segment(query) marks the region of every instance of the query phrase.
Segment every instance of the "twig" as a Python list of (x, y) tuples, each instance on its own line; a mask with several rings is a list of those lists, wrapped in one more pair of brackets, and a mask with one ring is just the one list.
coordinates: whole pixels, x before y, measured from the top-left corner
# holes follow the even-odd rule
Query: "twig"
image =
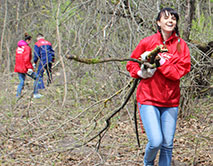
[(140, 79), (135, 79), (133, 83), (133, 85), (131, 89), (130, 90), (129, 95), (128, 93), (127, 97), (119, 108), (118, 108), (105, 120), (106, 124), (104, 128), (97, 134), (91, 138), (91, 139), (87, 141), (87, 143), (90, 142), (99, 136), (100, 137), (98, 142), (97, 149), (97, 150), (99, 149), (101, 140), (110, 126), (110, 122), (111, 118), (113, 118), (119, 111), (120, 113), (120, 110), (124, 108), (125, 104), (126, 105), (134, 91), (137, 86), (137, 84), (139, 80)]

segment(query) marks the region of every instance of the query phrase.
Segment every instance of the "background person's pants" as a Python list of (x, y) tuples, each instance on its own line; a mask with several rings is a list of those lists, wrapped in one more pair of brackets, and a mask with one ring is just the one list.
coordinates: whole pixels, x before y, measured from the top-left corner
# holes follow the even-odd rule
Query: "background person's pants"
[(17, 88), (17, 92), (16, 96), (19, 97), (21, 94), (22, 90), (24, 86), (24, 83), (26, 75), (25, 73), (18, 73), (18, 77), (20, 82)]
[(37, 75), (39, 76), (37, 84), (38, 89), (43, 89), (45, 88), (43, 80), (43, 75), (45, 70), (46, 72), (48, 77), (47, 81), (47, 85), (49, 85), (52, 81), (52, 64), (51, 62), (46, 64), (39, 63), (38, 69), (37, 71)]
[[(24, 84), (26, 76), (27, 75), (33, 79), (36, 80), (37, 76), (34, 71), (31, 75), (24, 73), (18, 73), (18, 77), (20, 81), (20, 82), (17, 88), (17, 92), (16, 96), (18, 97), (21, 96), (22, 89), (24, 88)], [(36, 87), (34, 82), (34, 89), (33, 93), (36, 94), (34, 93), (38, 93), (38, 89)]]

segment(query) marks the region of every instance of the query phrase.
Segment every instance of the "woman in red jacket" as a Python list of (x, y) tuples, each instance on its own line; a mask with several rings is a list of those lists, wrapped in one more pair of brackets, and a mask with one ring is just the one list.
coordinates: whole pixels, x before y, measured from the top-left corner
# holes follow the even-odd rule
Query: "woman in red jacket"
[[(26, 75), (27, 75), (33, 78), (34, 79), (36, 79), (36, 75), (33, 71), (33, 67), (31, 61), (32, 57), (32, 53), (31, 49), (29, 45), (31, 41), (32, 37), (30, 36), (26, 33), (25, 36), (25, 40), (20, 40), (17, 45), (18, 45), (17, 49), (16, 50), (15, 67), (14, 72), (17, 72), (20, 82), (17, 88), (17, 92), (16, 96), (19, 97), (20, 97), (22, 89), (23, 89), (24, 85), (24, 83)], [(42, 95), (38, 94), (36, 89), (34, 86), (34, 98), (40, 98), (41, 96)]]
[(159, 166), (170, 166), (172, 158), (173, 140), (175, 132), (178, 112), (178, 108), (180, 96), (180, 78), (189, 72), (191, 66), (189, 49), (184, 40), (179, 37), (178, 25), (179, 16), (175, 10), (171, 8), (164, 8), (159, 13), (156, 20), (157, 21), (158, 31), (157, 33), (141, 40), (138, 45), (132, 53), (131, 58), (140, 59), (145, 60), (148, 53), (154, 49), (158, 45), (164, 45), (169, 51), (164, 53), (159, 53), (160, 61), (160, 66), (156, 69), (146, 69), (143, 64), (141, 67), (138, 63), (131, 61), (128, 62), (126, 67), (132, 77), (137, 78), (142, 78), (138, 86), (136, 95), (139, 108), (139, 112), (147, 135), (148, 141), (145, 152), (144, 161), (145, 166), (154, 166), (154, 161), (159, 150), (160, 149)]

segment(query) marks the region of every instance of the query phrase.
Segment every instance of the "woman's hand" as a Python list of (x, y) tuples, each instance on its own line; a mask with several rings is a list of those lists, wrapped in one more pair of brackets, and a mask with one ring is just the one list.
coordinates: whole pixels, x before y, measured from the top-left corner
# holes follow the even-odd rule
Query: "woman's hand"
[(153, 69), (149, 68), (145, 68), (145, 66), (143, 63), (141, 66), (141, 71), (140, 69), (137, 73), (138, 76), (144, 79), (149, 78), (153, 76), (156, 70), (156, 68)]

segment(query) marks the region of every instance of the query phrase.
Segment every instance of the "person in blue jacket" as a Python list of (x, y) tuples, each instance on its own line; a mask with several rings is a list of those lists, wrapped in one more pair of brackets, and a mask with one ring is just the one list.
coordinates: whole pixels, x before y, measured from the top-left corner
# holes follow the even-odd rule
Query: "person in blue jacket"
[(39, 89), (43, 89), (45, 88), (43, 80), (43, 75), (45, 70), (46, 72), (48, 77), (47, 82), (47, 87), (52, 81), (52, 65), (54, 61), (55, 57), (54, 51), (52, 47), (52, 45), (49, 41), (45, 40), (44, 35), (40, 33), (37, 36), (37, 42), (35, 43), (34, 50), (34, 61), (33, 66), (35, 69), (38, 62), (39, 60), (38, 71), (37, 69), (37, 74), (39, 77), (39, 79), (37, 81), (37, 88)]

